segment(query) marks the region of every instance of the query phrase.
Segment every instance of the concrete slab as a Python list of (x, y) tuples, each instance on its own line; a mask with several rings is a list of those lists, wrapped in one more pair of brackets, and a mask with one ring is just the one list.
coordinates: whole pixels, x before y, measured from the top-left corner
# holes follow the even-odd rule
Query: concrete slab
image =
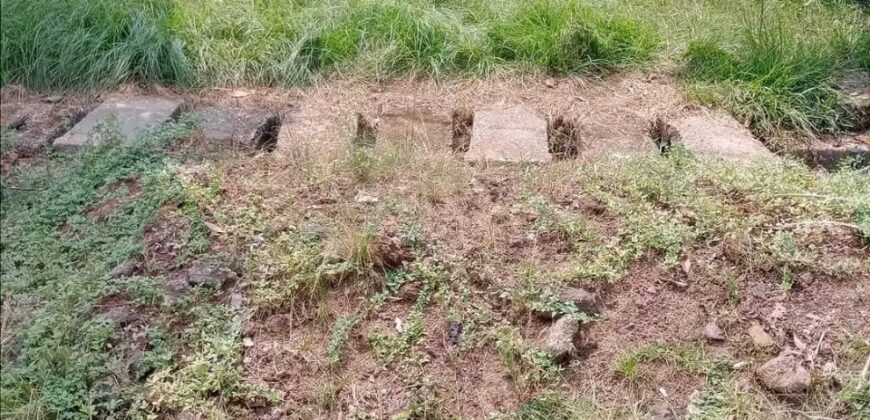
[(818, 140), (790, 151), (790, 153), (812, 165), (820, 166), (831, 170), (839, 168), (846, 160), (850, 160), (853, 167), (861, 168), (870, 166), (870, 130), (860, 133), (844, 135), (823, 141)]
[(854, 112), (856, 117), (854, 130), (865, 130), (870, 129), (870, 76), (865, 72), (858, 72), (849, 75), (836, 83), (847, 98), (847, 102)]
[(181, 105), (181, 101), (158, 97), (140, 96), (129, 98), (111, 98), (89, 113), (67, 133), (55, 140), (53, 144), (55, 148), (66, 149), (72, 149), (88, 144), (95, 128), (108, 120), (110, 116), (114, 116), (122, 136), (129, 140), (133, 136), (139, 132), (157, 126), (173, 117)]
[(380, 121), (379, 132), (380, 137), (394, 141), (407, 141), (426, 146), (426, 150), (449, 152), (451, 140), (451, 119), (449, 113), (429, 113), (424, 111), (411, 109), (398, 112), (385, 113), (379, 116)]
[(730, 116), (722, 112), (707, 110), (700, 110), (668, 121), (668, 123), (678, 131), (681, 142), (689, 152), (698, 157), (720, 157), (726, 160), (737, 163), (762, 160), (775, 161), (779, 158), (769, 150), (758, 140), (752, 135), (750, 131)]
[(269, 120), (277, 117), (274, 113), (233, 107), (217, 106), (209, 106), (194, 110), (189, 114), (201, 129), (204, 139), (209, 142), (224, 143), (246, 147), (254, 147), (259, 135)]
[(14, 131), (15, 138), (15, 147), (28, 152), (33, 152), (50, 145), (50, 141), (65, 133), (86, 114), (86, 106), (75, 103), (66, 104), (38, 102), (26, 102), (24, 103), (6, 103), (0, 104), (0, 127)]
[(502, 109), (487, 109), (475, 111), (471, 142), (468, 151), (465, 155), (465, 160), (483, 160), (501, 162), (523, 162), (546, 163), (552, 159), (548, 149), (546, 120), (540, 117), (533, 111), (523, 106), (513, 106)]

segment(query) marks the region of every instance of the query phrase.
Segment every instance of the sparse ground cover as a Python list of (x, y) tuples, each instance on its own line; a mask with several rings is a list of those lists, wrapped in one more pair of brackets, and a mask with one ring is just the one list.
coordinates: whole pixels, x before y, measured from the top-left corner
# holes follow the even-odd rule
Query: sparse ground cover
[[(866, 170), (817, 171), (795, 162), (759, 163), (749, 169), (717, 161), (698, 161), (675, 147), (668, 156), (649, 155), (584, 164), (570, 160), (544, 165), (472, 166), (420, 139), (381, 137), (373, 148), (345, 139), (326, 144), (297, 143), (297, 150), (249, 157), (230, 151), (199, 150), (195, 128), (182, 120), (143, 136), (132, 145), (119, 144), (110, 126), (100, 134), (109, 141), (74, 155), (48, 156), (4, 170), (2, 282), (3, 310), (2, 416), (9, 418), (155, 417), (258, 418), (642, 418), (654, 415), (699, 418), (861, 418), (867, 415), (868, 312), (870, 184)], [(778, 353), (794, 352), (812, 368), (811, 386), (796, 397), (780, 397), (765, 389), (754, 370)], [(559, 362), (547, 349), (549, 317), (579, 317), (575, 356)], [(559, 290), (569, 286), (598, 296), (595, 309), (564, 298)], [(711, 340), (704, 326), (713, 321), (722, 336)], [(748, 333), (757, 323), (772, 344)]]

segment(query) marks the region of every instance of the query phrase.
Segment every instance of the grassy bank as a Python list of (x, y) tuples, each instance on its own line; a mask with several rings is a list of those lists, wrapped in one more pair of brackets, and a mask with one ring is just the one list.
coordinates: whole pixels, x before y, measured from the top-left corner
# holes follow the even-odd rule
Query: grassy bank
[(131, 78), (166, 83), (205, 85), (246, 84), (296, 84), (322, 73), (349, 72), (374, 77), (414, 75), (483, 74), (508, 66), (532, 67), (555, 72), (572, 72), (594, 67), (610, 67), (649, 57), (655, 43), (649, 30), (612, 11), (565, 0), (524, 2), (441, 2), (374, 0), (331, 2), (273, 1), (238, 2), (230, 1), (187, 2), (157, 1), (64, 1), (32, 2), (12, 0), (3, 2), (3, 83), (17, 82), (40, 88), (64, 88), (115, 84)]
[(659, 58), (676, 63), (693, 96), (704, 103), (723, 106), (741, 118), (749, 116), (756, 129), (766, 134), (776, 127), (796, 129), (808, 134), (849, 128), (854, 122), (847, 103), (834, 88), (837, 77), (850, 72), (866, 72), (870, 66), (870, 37), (867, 8), (848, 0), (810, 2), (745, 0), (730, 2), (673, 0), (661, 1), (632, 0), (575, 2), (567, 0), (440, 1), (352, 0), (325, 2), (283, 0), (182, 2), (169, 0), (26, 1), (7, 0), (2, 3), (2, 33), (0, 83), (18, 83), (41, 89), (104, 87), (134, 80), (188, 86), (245, 85), (298, 85), (321, 75), (335, 74), (373, 78), (413, 76), (446, 77), (478, 77), (502, 71), (539, 72), (559, 75), (580, 73), (592, 69), (614, 69)]

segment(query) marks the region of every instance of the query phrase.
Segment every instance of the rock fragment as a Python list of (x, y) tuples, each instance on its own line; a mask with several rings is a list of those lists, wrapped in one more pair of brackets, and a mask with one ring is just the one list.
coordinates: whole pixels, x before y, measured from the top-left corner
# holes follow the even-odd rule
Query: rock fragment
[(715, 321), (711, 321), (705, 325), (704, 330), (704, 334), (706, 339), (710, 341), (724, 341), (726, 338), (724, 331), (717, 325)]
[(116, 266), (107, 274), (110, 279), (114, 279), (123, 277), (127, 277), (133, 274), (137, 268), (137, 263), (135, 259), (130, 259), (123, 261)]
[(812, 378), (810, 372), (803, 367), (800, 360), (796, 355), (789, 353), (784, 353), (770, 360), (756, 370), (756, 376), (761, 384), (769, 390), (775, 393), (787, 395), (799, 394), (804, 392), (809, 388)]
[(208, 286), (218, 288), (236, 279), (237, 275), (228, 265), (220, 261), (209, 258), (205, 258), (193, 262), (189, 268), (187, 282), (192, 286)]
[(750, 337), (753, 343), (756, 347), (763, 348), (770, 348), (775, 346), (775, 342), (771, 336), (765, 331), (763, 327), (756, 323), (751, 326), (747, 331), (747, 333)]
[(579, 320), (576, 316), (566, 315), (555, 321), (548, 329), (544, 349), (555, 360), (561, 362), (566, 362), (576, 352), (576, 348), (573, 343), (574, 336), (577, 332), (579, 327)]
[(597, 294), (581, 288), (568, 287), (561, 290), (558, 295), (561, 300), (572, 303), (581, 311), (587, 313), (598, 313), (600, 309), (598, 305), (598, 298)]
[(362, 204), (376, 204), (380, 201), (377, 196), (367, 194), (363, 192), (359, 192), (355, 197), (355, 202)]
[(132, 309), (125, 305), (116, 305), (109, 308), (105, 311), (97, 315), (96, 318), (108, 321), (120, 327), (126, 326), (135, 320), (135, 315)]

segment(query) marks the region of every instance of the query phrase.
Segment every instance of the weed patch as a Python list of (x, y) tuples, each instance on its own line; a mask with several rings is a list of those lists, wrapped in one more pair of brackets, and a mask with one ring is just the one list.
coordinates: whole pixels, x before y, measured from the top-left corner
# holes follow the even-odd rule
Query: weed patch
[[(105, 279), (108, 272), (119, 263), (142, 252), (141, 240), (144, 229), (164, 203), (171, 200), (184, 201), (184, 191), (164, 167), (163, 147), (169, 142), (190, 133), (189, 127), (178, 125), (168, 127), (146, 136), (134, 145), (119, 145), (117, 134), (108, 128), (97, 134), (103, 137), (103, 144), (78, 155), (57, 157), (49, 167), (34, 168), (24, 180), (27, 191), (2, 188), (2, 293), (5, 305), (17, 301), (38, 303), (42, 309), (34, 314), (30, 324), (15, 330), (15, 353), (4, 352), (2, 372), (3, 416), (21, 416), (35, 412), (71, 417), (122, 412), (131, 408), (130, 384), (97, 391), (120, 355), (112, 350), (111, 343), (117, 332), (116, 325), (92, 318), (92, 309), (101, 298), (114, 292)], [(141, 192), (98, 221), (87, 216), (87, 210), (113, 193), (110, 187), (114, 182), (137, 178)]]
[(503, 365), (520, 388), (531, 388), (557, 380), (560, 376), (562, 368), (548, 353), (525, 343), (519, 333), (515, 328), (505, 326), (494, 330), (495, 345), (497, 349)]

